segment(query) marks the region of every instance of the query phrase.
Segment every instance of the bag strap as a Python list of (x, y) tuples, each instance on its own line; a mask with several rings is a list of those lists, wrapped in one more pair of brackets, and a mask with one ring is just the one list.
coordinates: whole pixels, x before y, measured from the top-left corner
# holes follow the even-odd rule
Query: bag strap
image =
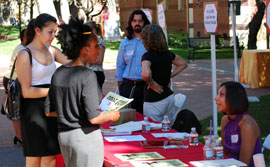
[[(15, 66), (17, 58), (17, 56), (13, 64), (13, 65), (9, 79), (10, 80), (12, 80), (12, 76), (13, 76), (15, 70)], [(31, 52), (29, 48), (25, 47), (23, 50), (27, 51), (29, 56), (30, 61), (30, 65), (32, 65), (32, 56)]]

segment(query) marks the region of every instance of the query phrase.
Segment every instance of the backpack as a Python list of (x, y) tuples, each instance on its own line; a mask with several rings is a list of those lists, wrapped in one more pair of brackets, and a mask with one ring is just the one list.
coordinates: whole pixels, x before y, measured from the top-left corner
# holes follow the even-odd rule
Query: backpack
[[(14, 121), (20, 120), (21, 116), (21, 99), (22, 101), (21, 87), (17, 77), (15, 80), (12, 80), (12, 77), (15, 69), (15, 65), (17, 58), (16, 58), (13, 65), (8, 83), (7, 88), (6, 92), (5, 90), (6, 95), (6, 99), (4, 99), (3, 110), (5, 110), (0, 112), (4, 112), (7, 116), (8, 118)], [(30, 64), (32, 65), (32, 56), (31, 52), (29, 48), (25, 48), (25, 50), (28, 52), (30, 60)]]
[(195, 127), (198, 134), (201, 134), (201, 127), (200, 123), (197, 118), (193, 112), (187, 109), (184, 109), (179, 112), (173, 125), (172, 128), (173, 129), (179, 132), (185, 132), (190, 133), (192, 127)]

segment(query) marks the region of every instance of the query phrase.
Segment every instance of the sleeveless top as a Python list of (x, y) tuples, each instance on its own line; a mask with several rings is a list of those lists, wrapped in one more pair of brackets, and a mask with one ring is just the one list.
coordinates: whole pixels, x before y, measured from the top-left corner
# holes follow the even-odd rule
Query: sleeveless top
[[(239, 160), (240, 151), (241, 147), (241, 133), (238, 124), (242, 119), (245, 114), (250, 114), (249, 111), (247, 111), (237, 116), (236, 118), (232, 119), (229, 116), (228, 118), (229, 120), (225, 127), (224, 136), (224, 148), (225, 148), (227, 152), (227, 156)], [(261, 144), (261, 138), (260, 135), (256, 141), (256, 144), (253, 153), (253, 155), (261, 152), (262, 145)], [(251, 156), (251, 160), (249, 166), (249, 167), (253, 167), (254, 165), (253, 159)]]
[[(52, 75), (53, 75), (56, 69), (56, 66), (54, 57), (53, 53), (49, 50), (50, 54), (52, 58), (52, 62), (51, 64), (46, 66), (47, 65), (40, 64), (32, 55), (32, 85), (34, 86), (39, 85), (50, 84), (51, 82)], [(49, 49), (48, 46), (47, 48)]]

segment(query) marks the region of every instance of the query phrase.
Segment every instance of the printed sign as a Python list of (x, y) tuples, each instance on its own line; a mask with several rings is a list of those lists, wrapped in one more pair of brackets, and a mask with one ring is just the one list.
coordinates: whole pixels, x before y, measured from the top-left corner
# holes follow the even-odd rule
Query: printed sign
[(216, 33), (217, 31), (217, 23), (218, 25), (217, 18), (217, 2), (212, 2), (214, 3), (204, 3), (204, 26), (205, 32), (210, 33)]
[(152, 24), (152, 10), (148, 9), (141, 9), (146, 15), (150, 23)]
[(270, 0), (267, 0), (267, 5), (266, 12), (266, 16), (267, 30), (268, 35), (270, 32)]
[(166, 28), (166, 23), (164, 9), (163, 3), (159, 3), (157, 7), (158, 15), (158, 22), (161, 27), (162, 28)]
[(160, 2), (157, 6), (157, 9), (158, 23), (163, 30), (164, 34), (165, 34), (166, 40), (168, 43), (167, 33), (166, 18), (165, 20), (164, 5), (162, 1), (161, 4)]

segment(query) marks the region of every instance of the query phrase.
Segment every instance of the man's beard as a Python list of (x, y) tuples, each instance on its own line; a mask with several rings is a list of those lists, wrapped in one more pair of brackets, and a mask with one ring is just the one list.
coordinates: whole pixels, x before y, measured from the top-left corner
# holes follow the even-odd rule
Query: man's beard
[(140, 26), (135, 26), (133, 30), (134, 32), (139, 33), (142, 31), (142, 27)]

